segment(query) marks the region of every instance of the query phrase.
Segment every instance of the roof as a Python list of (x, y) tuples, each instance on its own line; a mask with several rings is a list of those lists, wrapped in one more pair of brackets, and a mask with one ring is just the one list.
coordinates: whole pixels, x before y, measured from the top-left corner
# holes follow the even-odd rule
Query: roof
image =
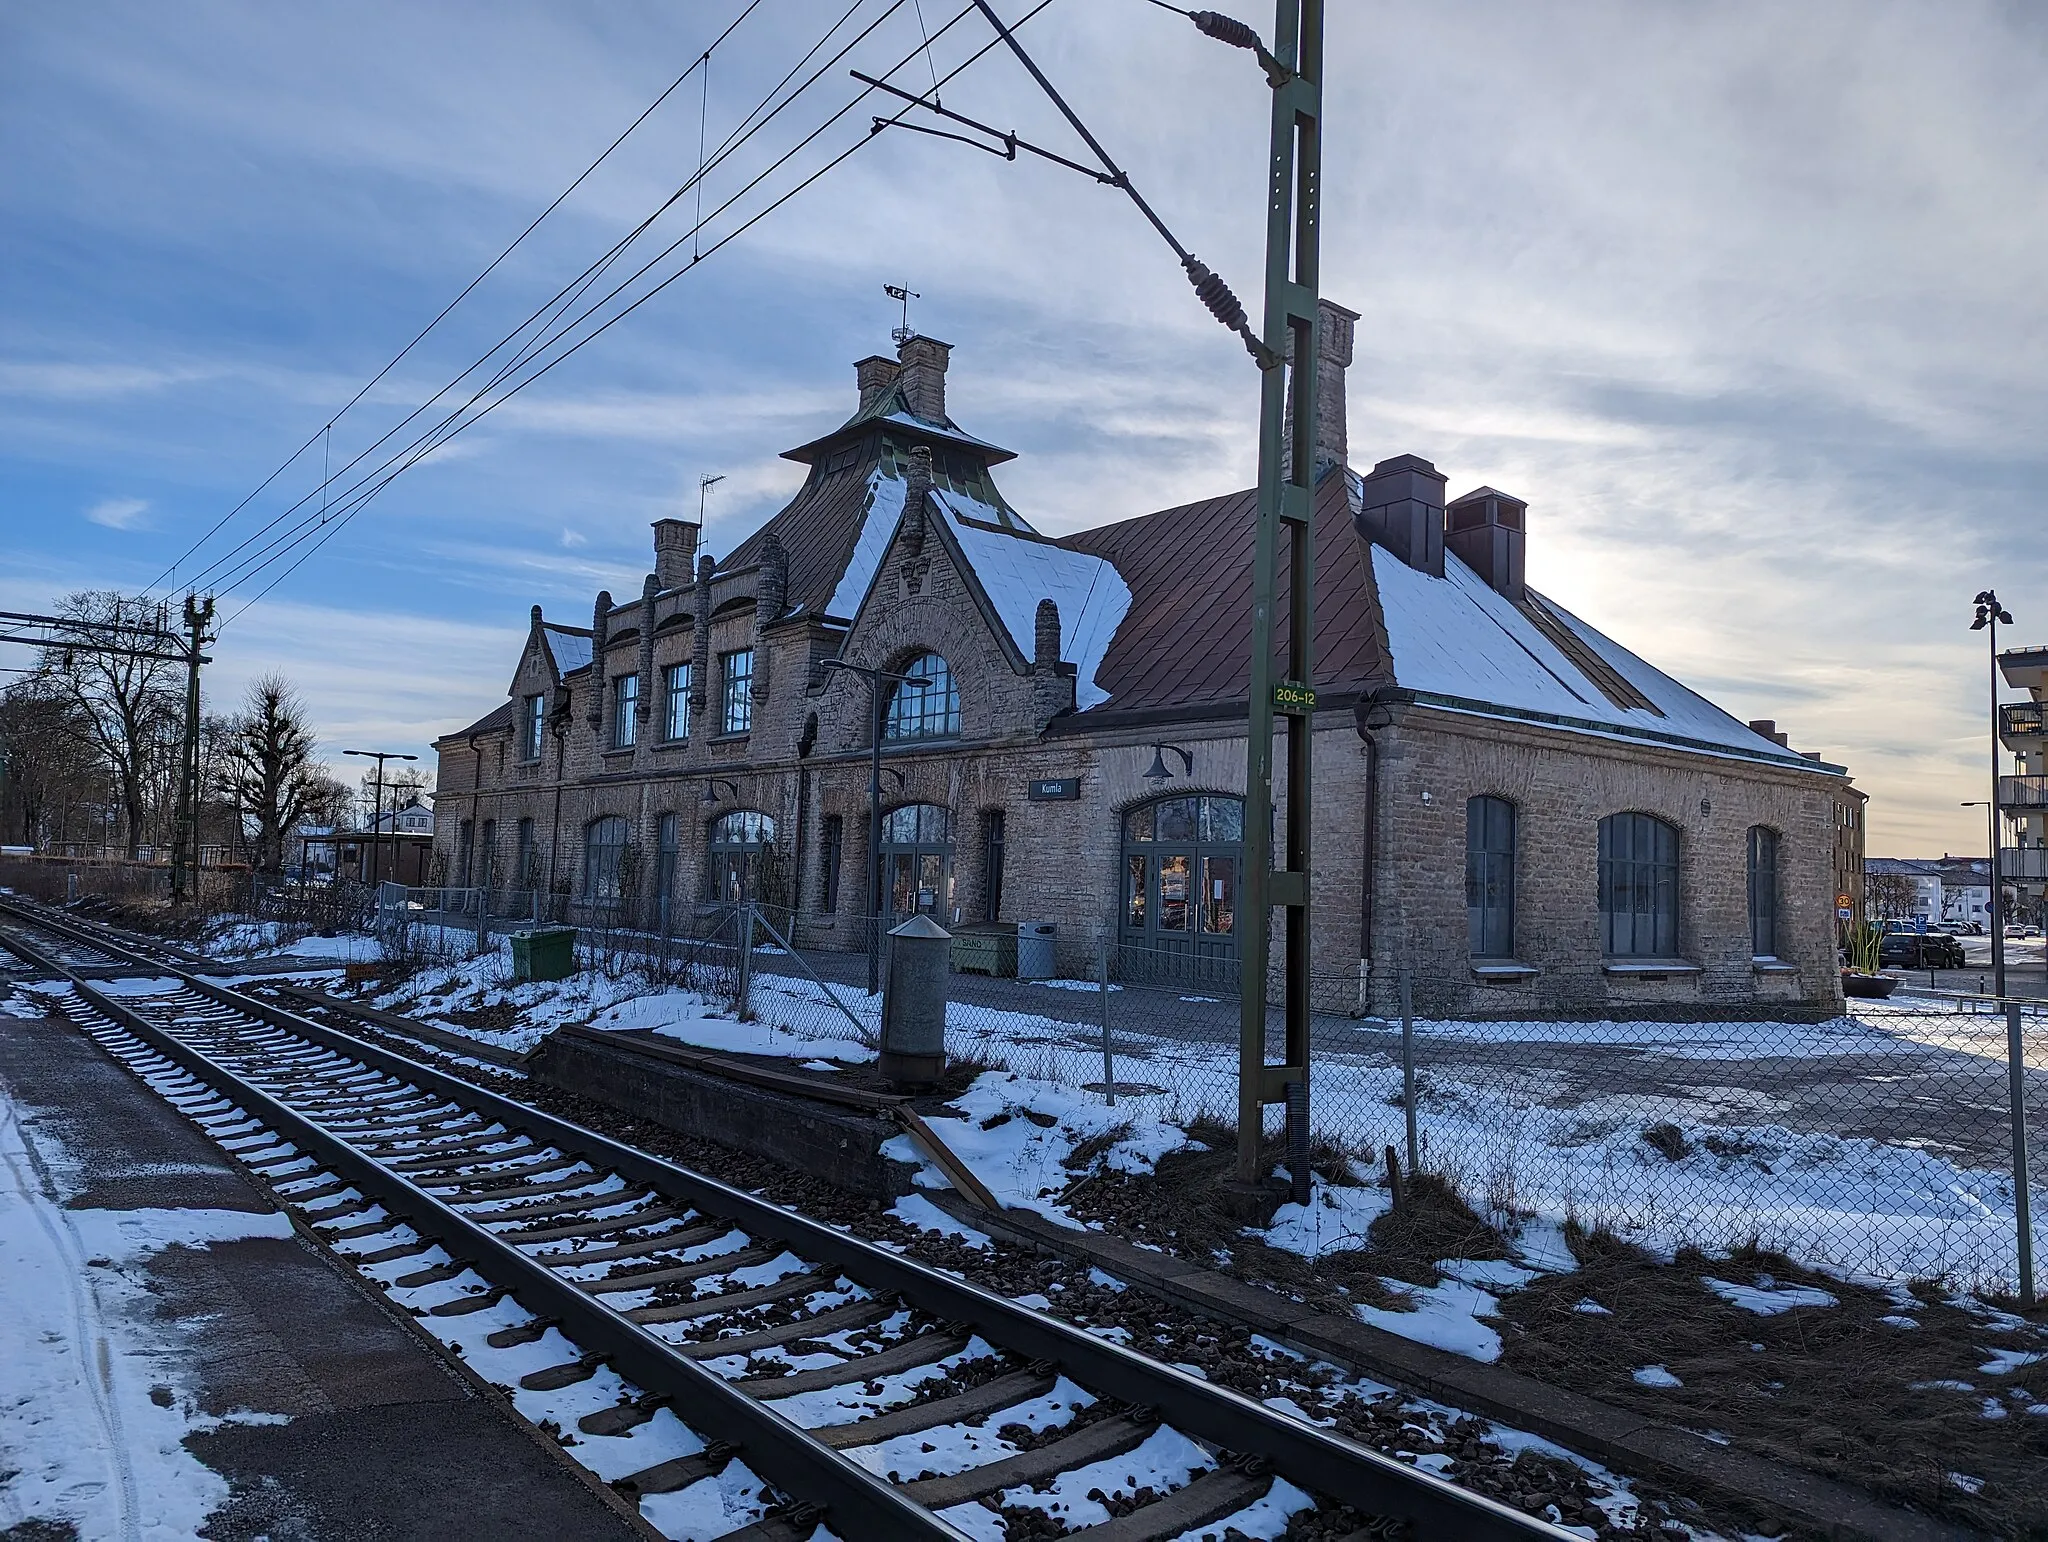
[(589, 665), (593, 656), (593, 637), (588, 629), (566, 627), (555, 623), (543, 622), (541, 632), (551, 651), (558, 674), (564, 676)]
[[(842, 598), (857, 546), (866, 549), (878, 538), (884, 547), (901, 507), (902, 483), (869, 464), (810, 478), (788, 505), (738, 545), (718, 566), (723, 572), (756, 564), (770, 535), (780, 542), (788, 561), (788, 577), (784, 603), (792, 610), (806, 609), (849, 620), (851, 609)], [(868, 577), (882, 553), (877, 548), (866, 558)], [(867, 586), (865, 577), (853, 591), (855, 603)], [(893, 492), (894, 512), (887, 505)]]
[[(1253, 488), (1064, 536), (1059, 545), (1108, 559), (1130, 590), (1132, 599), (1095, 675), (1113, 711), (1241, 702), (1248, 693), (1257, 492)], [(1384, 668), (1384, 652), (1343, 477), (1326, 476), (1318, 486), (1313, 509), (1316, 623), (1314, 654), (1317, 686), (1332, 691), (1369, 689)], [(1278, 589), (1283, 605), (1288, 588), (1284, 567)]]
[(987, 465), (1014, 459), (1016, 453), (965, 432), (949, 417), (933, 420), (912, 412), (900, 376), (837, 428), (805, 444), (781, 453), (785, 458), (813, 464), (825, 450), (873, 424), (882, 423), (909, 431), (913, 436), (965, 446), (976, 450)]
[(508, 699), (481, 718), (467, 727), (442, 737), (449, 741), (463, 739), (511, 727), (515, 717), (515, 703)]

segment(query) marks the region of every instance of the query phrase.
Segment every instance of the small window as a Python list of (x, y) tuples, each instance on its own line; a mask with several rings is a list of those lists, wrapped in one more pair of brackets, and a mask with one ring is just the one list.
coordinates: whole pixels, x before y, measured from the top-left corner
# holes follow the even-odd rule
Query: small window
[(1514, 957), (1514, 870), (1516, 810), (1506, 799), (1485, 796), (1468, 799), (1465, 881), (1470, 956), (1476, 959), (1504, 959)]
[(821, 861), (822, 865), (822, 892), (821, 911), (828, 914), (836, 912), (839, 903), (841, 874), (844, 851), (844, 819), (838, 815), (828, 815), (823, 821)]
[(663, 737), (669, 743), (687, 740), (689, 717), (690, 663), (684, 662), (670, 665), (664, 670), (664, 698)]
[(521, 758), (531, 763), (540, 759), (542, 751), (545, 717), (545, 695), (536, 694), (526, 697), (523, 706), (521, 748)]
[(1006, 827), (1006, 815), (1002, 809), (986, 811), (983, 817), (983, 919), (990, 922), (999, 920), (1002, 906)]
[(754, 650), (746, 649), (721, 655), (721, 733), (742, 733), (750, 731), (752, 699), (751, 690), (754, 662)]
[(1611, 957), (1676, 958), (1678, 951), (1678, 832), (1674, 826), (1647, 814), (1623, 812), (1600, 821), (1598, 844), (1598, 883), (1604, 954)]
[(1747, 888), (1753, 957), (1775, 958), (1778, 950), (1778, 833), (1765, 826), (1754, 826), (1748, 831)]
[(638, 674), (627, 674), (616, 677), (613, 682), (613, 703), (612, 746), (616, 749), (630, 748), (636, 743), (637, 731)]
[(884, 739), (896, 740), (958, 736), (959, 730), (959, 700), (957, 688), (945, 660), (934, 652), (917, 656), (899, 672), (912, 679), (897, 683), (891, 693), (884, 724)]

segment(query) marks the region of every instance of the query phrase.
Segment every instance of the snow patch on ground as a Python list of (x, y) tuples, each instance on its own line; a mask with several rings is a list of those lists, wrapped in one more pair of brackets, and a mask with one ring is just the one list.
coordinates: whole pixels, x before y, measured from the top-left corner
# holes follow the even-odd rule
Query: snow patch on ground
[(1840, 1304), (1835, 1296), (1816, 1287), (1780, 1286), (1768, 1275), (1763, 1275), (1753, 1287), (1707, 1277), (1701, 1282), (1713, 1293), (1731, 1304), (1758, 1315), (1774, 1315), (1802, 1307), (1832, 1307)]
[(1632, 1379), (1638, 1384), (1648, 1387), (1664, 1389), (1680, 1388), (1685, 1384), (1662, 1364), (1651, 1364), (1639, 1368), (1632, 1373)]

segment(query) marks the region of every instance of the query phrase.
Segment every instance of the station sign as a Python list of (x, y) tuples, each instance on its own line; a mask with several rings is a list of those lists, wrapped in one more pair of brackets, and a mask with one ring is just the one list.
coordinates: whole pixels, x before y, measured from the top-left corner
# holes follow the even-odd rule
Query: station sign
[(1080, 795), (1080, 778), (1037, 778), (1028, 783), (1028, 801), (1076, 801)]

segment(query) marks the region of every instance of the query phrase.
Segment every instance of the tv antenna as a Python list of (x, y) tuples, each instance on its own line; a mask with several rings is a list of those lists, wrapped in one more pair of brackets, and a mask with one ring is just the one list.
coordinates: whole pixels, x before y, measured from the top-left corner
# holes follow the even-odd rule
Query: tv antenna
[(922, 298), (920, 294), (898, 285), (885, 285), (885, 294), (902, 303), (902, 317), (900, 325), (891, 332), (892, 339), (899, 347), (917, 335), (908, 323), (908, 304), (910, 300)]
[(725, 474), (705, 474), (700, 477), (700, 510), (699, 525), (704, 524), (706, 499), (710, 489), (725, 479)]

